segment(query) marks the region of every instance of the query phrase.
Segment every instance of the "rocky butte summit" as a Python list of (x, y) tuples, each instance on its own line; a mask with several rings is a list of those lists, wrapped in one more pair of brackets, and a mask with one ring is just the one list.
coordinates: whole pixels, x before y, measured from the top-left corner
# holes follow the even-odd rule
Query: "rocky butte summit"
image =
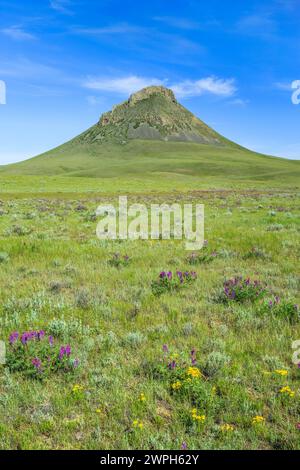
[(226, 140), (194, 115), (184, 107), (178, 103), (172, 90), (161, 86), (150, 86), (139, 91), (131, 95), (128, 100), (113, 107), (111, 111), (104, 113), (100, 118), (99, 122), (80, 136), (79, 139), (86, 142), (112, 142), (124, 144), (133, 139), (191, 142), (214, 145), (224, 145)]

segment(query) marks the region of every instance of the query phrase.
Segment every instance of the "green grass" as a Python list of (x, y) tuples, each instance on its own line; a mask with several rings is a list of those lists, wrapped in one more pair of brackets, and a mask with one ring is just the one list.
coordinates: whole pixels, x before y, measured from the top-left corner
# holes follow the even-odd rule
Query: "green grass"
[[(300, 324), (260, 312), (260, 301), (224, 304), (216, 300), (225, 279), (238, 275), (260, 279), (271, 291), (265, 299), (277, 294), (284, 300), (299, 302), (299, 284), (296, 278), (299, 222), (297, 192), (286, 187), (297, 186), (298, 164), (249, 154), (249, 161), (232, 165), (238, 154), (231, 155), (231, 164), (220, 165), (218, 158), (204, 151), (200, 159), (212, 161), (211, 167), (205, 165), (201, 179), (201, 164), (194, 153), (185, 168), (178, 156), (157, 157), (156, 166), (163, 172), (157, 176), (150, 169), (146, 150), (141, 162), (135, 169), (130, 157), (123, 175), (109, 178), (109, 158), (101, 164), (106, 172), (100, 179), (51, 176), (11, 176), (6, 172), (1, 174), (0, 231), (1, 246), (0, 279), (1, 290), (0, 323), (1, 338), (6, 341), (11, 332), (42, 328), (48, 333), (54, 331), (58, 344), (70, 343), (81, 364), (74, 375), (54, 373), (43, 382), (27, 377), (21, 372), (10, 372), (7, 366), (0, 366), (0, 448), (5, 449), (179, 449), (184, 441), (190, 449), (299, 449), (299, 370), (292, 362), (292, 341), (300, 338)], [(220, 254), (210, 263), (190, 266), (182, 241), (99, 241), (95, 236), (96, 221), (93, 215), (100, 202), (116, 201), (118, 191), (128, 191), (132, 202), (194, 201), (205, 203), (207, 248)], [(198, 280), (184, 288), (158, 296), (153, 295), (151, 284), (162, 270), (197, 270)], [(192, 348), (196, 348), (197, 366), (204, 375), (198, 382), (175, 391), (171, 386), (176, 377), (167, 368), (166, 361), (175, 357), (177, 362), (188, 361)], [(110, 262), (115, 252), (130, 256), (129, 264), (116, 269)], [(197, 424), (192, 418), (193, 407), (206, 417), (205, 422)], [(296, 392), (294, 397), (285, 396), (278, 391), (287, 384)], [(265, 417), (265, 424), (253, 425), (252, 421), (257, 414)], [(235, 431), (221, 432), (222, 424), (232, 424)], [(248, 255), (255, 245), (263, 255), (257, 257)], [(286, 378), (276, 374), (276, 369), (288, 369)], [(188, 189), (215, 188), (219, 190), (189, 192)], [(186, 365), (177, 370), (185, 381)], [(144, 423), (142, 429), (133, 427), (134, 420)], [(82, 387), (80, 394), (72, 391), (75, 383)], [(164, 359), (163, 344), (168, 345), (169, 352)], [(121, 164), (121, 158), (115, 156), (115, 169)], [(214, 179), (213, 173), (219, 164), (221, 169)], [(140, 401), (141, 392), (145, 394), (145, 401)], [(92, 173), (92, 164), (86, 171)]]
[(124, 146), (116, 145), (107, 146), (94, 144), (82, 145), (70, 143), (43, 155), (21, 163), (0, 168), (0, 193), (11, 192), (94, 192), (115, 193), (123, 191), (132, 192), (159, 191), (184, 191), (203, 189), (227, 189), (286, 188), (299, 187), (300, 173), (300, 162), (265, 156), (237, 147), (215, 147), (199, 144), (176, 142), (133, 141)]

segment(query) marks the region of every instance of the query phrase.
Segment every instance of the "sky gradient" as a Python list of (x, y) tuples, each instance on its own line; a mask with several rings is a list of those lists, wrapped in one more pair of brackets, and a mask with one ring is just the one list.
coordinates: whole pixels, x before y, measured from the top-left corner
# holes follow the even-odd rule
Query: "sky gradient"
[(6, 104), (0, 105), (0, 164), (23, 160), (61, 144), (93, 125), (104, 111), (108, 110), (115, 104), (128, 98), (129, 94), (147, 85), (162, 84), (172, 88), (181, 103), (227, 138), (256, 151), (291, 158), (300, 158), (300, 106), (292, 103), (292, 82), (300, 79), (300, 0), (222, 0), (199, 1), (155, 0), (140, 3), (136, 1), (98, 0), (0, 0), (0, 103), (1, 99), (1, 80), (6, 86)]

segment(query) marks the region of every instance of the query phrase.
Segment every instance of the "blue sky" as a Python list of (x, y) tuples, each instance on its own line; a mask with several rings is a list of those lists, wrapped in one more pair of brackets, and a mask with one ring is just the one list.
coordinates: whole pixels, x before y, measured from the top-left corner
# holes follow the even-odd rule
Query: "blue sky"
[(151, 84), (162, 84), (173, 88), (178, 99), (194, 113), (225, 136), (249, 148), (266, 153), (293, 158), (300, 158), (300, 105), (293, 105), (291, 83), (300, 78), (300, 0), (213, 0), (203, 2), (199, 0), (155, 0), (141, 2), (126, 0), (0, 0), (0, 80), (6, 84), (6, 105), (0, 105), (0, 164), (21, 160), (40, 153), (68, 140), (96, 122), (100, 115), (138, 89)]

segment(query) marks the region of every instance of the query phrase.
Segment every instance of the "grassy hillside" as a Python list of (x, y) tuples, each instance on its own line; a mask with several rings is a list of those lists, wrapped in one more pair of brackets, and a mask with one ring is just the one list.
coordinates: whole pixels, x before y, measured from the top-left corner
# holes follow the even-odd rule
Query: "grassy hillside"
[[(112, 190), (158, 189), (162, 190), (179, 189), (190, 189), (241, 186), (253, 187), (258, 186), (298, 186), (300, 179), (300, 162), (265, 156), (240, 148), (211, 146), (194, 143), (133, 140), (123, 146), (109, 144), (105, 145), (71, 142), (35, 158), (19, 163), (0, 168), (0, 174), (1, 190), (5, 190), (6, 183), (16, 179), (10, 179), (9, 175), (29, 175), (52, 176), (48, 182), (50, 187), (53, 182), (53, 177), (60, 176), (66, 178), (75, 177), (98, 178), (100, 181), (79, 181), (74, 184), (69, 184), (74, 188), (79, 187), (98, 190)], [(65, 188), (62, 180), (57, 186), (57, 190)], [(23, 184), (27, 185), (23, 178)]]

